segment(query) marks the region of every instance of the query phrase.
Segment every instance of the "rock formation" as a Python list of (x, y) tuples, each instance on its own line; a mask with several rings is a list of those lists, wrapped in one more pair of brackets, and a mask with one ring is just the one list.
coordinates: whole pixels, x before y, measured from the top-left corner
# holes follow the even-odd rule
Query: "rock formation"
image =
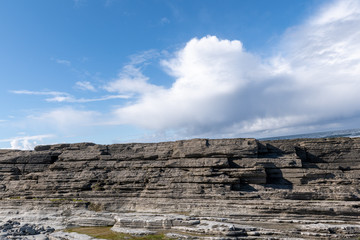
[(46, 235), (55, 231), (55, 229), (50, 227), (46, 227), (34, 224), (25, 224), (21, 225), (20, 222), (9, 220), (5, 223), (6, 224), (0, 225), (0, 239), (20, 239), (24, 237), (22, 236), (27, 236), (28, 238), (31, 236), (37, 235), (37, 239), (47, 239)]
[[(61, 228), (72, 226), (115, 225), (113, 230), (130, 231), (168, 231), (170, 235), (176, 238), (186, 238), (227, 237), (228, 239), (281, 237), (308, 238), (340, 237), (355, 238), (360, 236), (360, 138), (330, 138), (326, 139), (307, 139), (260, 141), (253, 139), (203, 139), (158, 143), (144, 143), (101, 145), (90, 143), (48, 145), (36, 147), (34, 151), (0, 150), (0, 217), (6, 221), (12, 218), (28, 221), (52, 222), (52, 227)], [(49, 214), (48, 221), (33, 216), (31, 221), (25, 213), (30, 211)]]

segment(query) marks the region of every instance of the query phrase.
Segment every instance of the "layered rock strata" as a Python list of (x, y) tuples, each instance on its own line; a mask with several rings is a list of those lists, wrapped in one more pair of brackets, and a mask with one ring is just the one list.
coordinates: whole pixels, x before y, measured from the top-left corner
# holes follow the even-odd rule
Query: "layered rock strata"
[[(72, 213), (80, 210), (101, 213), (108, 213), (106, 220), (122, 219), (123, 214), (130, 212), (141, 213), (165, 214), (166, 218), (172, 219), (171, 214), (179, 214), (202, 219), (214, 218), (215, 223), (225, 218), (227, 223), (240, 229), (237, 234), (229, 228), (228, 234), (221, 234), (215, 230), (205, 233), (215, 236), (219, 235), (231, 237), (248, 237), (252, 234), (259, 235), (238, 226), (248, 224), (264, 233), (269, 229), (277, 236), (300, 237), (308, 238), (336, 236), (355, 237), (359, 235), (360, 191), (360, 138), (330, 138), (328, 139), (300, 139), (292, 140), (260, 141), (253, 139), (198, 139), (163, 143), (98, 145), (92, 143), (62, 144), (36, 147), (34, 151), (0, 150), (0, 215), (6, 216), (6, 209), (14, 209), (28, 206), (39, 209), (59, 208), (65, 211), (64, 206), (71, 206), (68, 215), (77, 218)], [(65, 217), (59, 216), (58, 221), (64, 221)]]
[(23, 238), (43, 240), (48, 240), (48, 235), (53, 232), (55, 231), (55, 229), (50, 227), (45, 227), (40, 225), (32, 224), (20, 224), (20, 222), (9, 220), (5, 223), (6, 224), (0, 225), (0, 240), (11, 239), (23, 239)]

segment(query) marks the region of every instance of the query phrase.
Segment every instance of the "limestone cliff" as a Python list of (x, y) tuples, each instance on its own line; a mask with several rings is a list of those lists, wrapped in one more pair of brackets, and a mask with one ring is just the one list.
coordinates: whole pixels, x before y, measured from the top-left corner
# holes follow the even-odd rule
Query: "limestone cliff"
[(328, 139), (300, 139), (292, 140), (260, 141), (253, 139), (198, 139), (183, 141), (156, 143), (145, 143), (98, 145), (92, 143), (62, 144), (36, 147), (34, 151), (0, 150), (0, 197), (3, 202), (12, 199), (36, 199), (41, 205), (41, 199), (69, 199), (84, 200), (86, 209), (90, 207), (89, 202), (99, 210), (113, 212), (123, 212), (184, 213), (198, 216), (231, 217), (238, 220), (275, 219), (285, 218), (290, 219), (312, 219), (316, 218), (333, 219), (340, 221), (357, 221), (360, 213), (360, 138), (330, 138)]

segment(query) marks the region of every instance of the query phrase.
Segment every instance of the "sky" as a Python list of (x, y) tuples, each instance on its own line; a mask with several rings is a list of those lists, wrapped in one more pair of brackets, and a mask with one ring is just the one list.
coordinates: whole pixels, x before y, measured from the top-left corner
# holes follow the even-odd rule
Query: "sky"
[(299, 1), (277, 0), (55, 0), (0, 0), (0, 148), (32, 149), (37, 145), (61, 143), (90, 142), (105, 144), (132, 142), (154, 142), (196, 138), (232, 138), (251, 137), (258, 138), (332, 130), (360, 128), (360, 0), (303, 0)]

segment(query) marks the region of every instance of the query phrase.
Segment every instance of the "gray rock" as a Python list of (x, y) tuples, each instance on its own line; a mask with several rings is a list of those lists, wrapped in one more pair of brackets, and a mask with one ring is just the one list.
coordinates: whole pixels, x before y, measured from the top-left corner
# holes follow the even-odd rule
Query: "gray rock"
[[(359, 233), (357, 226), (360, 213), (360, 179), (360, 138), (330, 138), (326, 139), (307, 139), (260, 141), (253, 139), (197, 139), (182, 141), (155, 143), (140, 143), (105, 145), (99, 145), (91, 143), (61, 144), (35, 147), (35, 151), (0, 150), (0, 230), (2, 235), (20, 233), (35, 236), (71, 226), (125, 225), (118, 228), (157, 230), (157, 229), (177, 229), (182, 231), (209, 234), (213, 237), (231, 238), (235, 234), (243, 234), (257, 238), (273, 232), (273, 238), (310, 236), (314, 238), (331, 237), (350, 238)], [(146, 216), (127, 224), (125, 220), (115, 222), (113, 215), (121, 216), (125, 212), (160, 214), (145, 221)], [(303, 228), (312, 224), (334, 224), (326, 228)], [(196, 217), (192, 220), (183, 217), (173, 218), (174, 213)], [(24, 228), (20, 232), (20, 223), (30, 223)], [(216, 222), (213, 226), (205, 221)], [(220, 218), (228, 219), (223, 223)], [(53, 229), (46, 229), (49, 224)], [(245, 223), (251, 227), (244, 228)], [(227, 224), (236, 226), (231, 228)]]
[(54, 233), (53, 232), (50, 236), (49, 234), (49, 240), (99, 240), (99, 238), (93, 238), (87, 235), (83, 234), (73, 233), (75, 232), (70, 233), (59, 231)]

